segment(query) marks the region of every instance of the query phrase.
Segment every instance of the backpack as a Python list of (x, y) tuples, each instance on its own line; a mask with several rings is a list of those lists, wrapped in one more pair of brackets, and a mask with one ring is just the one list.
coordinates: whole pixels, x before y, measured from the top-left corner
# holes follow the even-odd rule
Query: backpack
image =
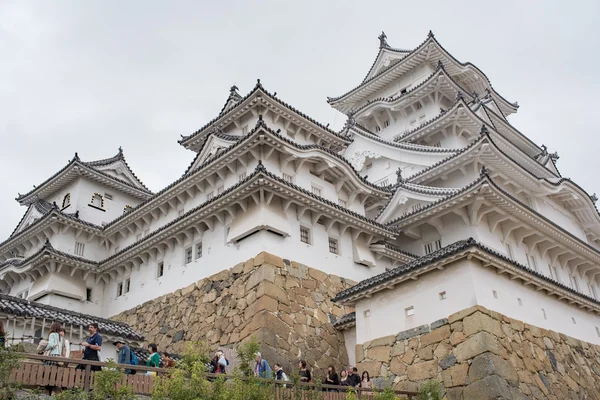
[(136, 354), (133, 352), (131, 352), (130, 355), (131, 355), (130, 360), (130, 365), (134, 365), (135, 366), (139, 365), (139, 361)]

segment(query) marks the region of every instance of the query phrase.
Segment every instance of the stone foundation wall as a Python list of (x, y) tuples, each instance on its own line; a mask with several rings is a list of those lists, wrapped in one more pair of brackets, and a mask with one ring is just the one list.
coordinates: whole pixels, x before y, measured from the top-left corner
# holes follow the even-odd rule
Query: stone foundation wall
[(359, 371), (367, 370), (373, 376), (379, 377), (376, 382), (381, 384), (384, 378), (392, 381), (397, 389), (417, 390), (419, 383), (428, 379), (436, 379), (443, 383), (448, 400), (522, 399), (550, 399), (554, 400), (575, 399), (600, 399), (600, 347), (557, 333), (526, 324), (479, 306), (475, 306), (452, 315), (445, 319), (391, 336), (384, 337), (356, 346), (356, 355)]
[(117, 315), (112, 318), (127, 323), (146, 337), (147, 341), (157, 343), (160, 351), (181, 353), (189, 342), (205, 341), (214, 349), (219, 347), (232, 348), (253, 336), (259, 341), (263, 356), (271, 363), (280, 362), (289, 371), (296, 370), (298, 358), (303, 358), (317, 371), (324, 371), (329, 364), (344, 366), (349, 363), (343, 335), (331, 326), (335, 320), (350, 311), (332, 303), (330, 299), (338, 292), (351, 286), (354, 282), (263, 252), (254, 258), (170, 294), (160, 297)]

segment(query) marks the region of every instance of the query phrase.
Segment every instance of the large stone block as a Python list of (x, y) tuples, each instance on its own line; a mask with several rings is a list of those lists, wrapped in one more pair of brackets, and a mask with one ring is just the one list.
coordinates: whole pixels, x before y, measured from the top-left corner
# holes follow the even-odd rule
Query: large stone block
[(362, 361), (364, 362), (357, 363), (357, 368), (358, 370), (361, 375), (363, 371), (367, 371), (371, 377), (375, 377), (379, 375), (382, 364), (381, 362), (377, 361)]
[(244, 313), (244, 319), (250, 319), (259, 312), (264, 310), (272, 312), (277, 312), (278, 303), (275, 299), (269, 296), (262, 296), (252, 303), (253, 304), (248, 305)]
[(488, 351), (498, 355), (501, 353), (500, 346), (497, 339), (491, 334), (487, 332), (479, 332), (458, 345), (454, 351), (457, 360), (460, 362), (473, 358), (478, 355)]
[(445, 339), (450, 337), (450, 325), (444, 325), (437, 329), (436, 329), (429, 333), (422, 336), (421, 339), (421, 346), (427, 346), (433, 343), (437, 343)]
[(275, 279), (275, 271), (273, 267), (269, 265), (262, 265), (251, 273), (249, 278), (246, 284), (246, 291), (248, 291), (256, 286), (263, 281), (268, 281), (273, 283)]
[(507, 381), (496, 375), (492, 375), (469, 385), (464, 388), (463, 393), (464, 399), (491, 400), (509, 400), (513, 399), (513, 392)]
[(393, 357), (391, 361), (389, 370), (393, 375), (400, 376), (405, 375), (407, 371), (407, 367), (405, 363), (398, 357)]
[(481, 331), (485, 331), (493, 334), (498, 337), (504, 336), (502, 331), (500, 322), (483, 313), (479, 311), (468, 316), (463, 319), (463, 331), (466, 336), (469, 336), (473, 334)]
[(374, 340), (370, 342), (370, 347), (385, 346), (390, 346), (395, 343), (396, 339), (396, 335), (389, 335), (391, 336), (387, 336), (375, 339)]
[(479, 355), (474, 358), (469, 371), (469, 379), (471, 383), (473, 383), (486, 377), (492, 375), (497, 375), (509, 381), (516, 383), (519, 379), (516, 369), (507, 361), (496, 355), (488, 352)]
[(444, 383), (444, 386), (448, 388), (458, 386), (462, 386), (466, 384), (467, 376), (469, 369), (468, 363), (464, 363), (457, 365), (453, 366), (441, 372), (441, 376)]
[(264, 281), (259, 283), (257, 291), (257, 297), (259, 298), (262, 296), (269, 296), (284, 304), (289, 305), (290, 301), (287, 294), (283, 289), (268, 281)]
[(391, 347), (387, 346), (378, 346), (376, 347), (370, 347), (367, 351), (367, 356), (369, 359), (383, 362), (388, 363), (390, 359), (390, 357)]
[(408, 375), (408, 379), (412, 381), (417, 381), (434, 378), (437, 375), (438, 369), (437, 361), (432, 360), (430, 361), (426, 361), (411, 365), (408, 366), (407, 371)]
[(411, 338), (420, 335), (424, 334), (430, 331), (430, 329), (429, 325), (422, 325), (399, 333), (396, 339), (399, 341)]

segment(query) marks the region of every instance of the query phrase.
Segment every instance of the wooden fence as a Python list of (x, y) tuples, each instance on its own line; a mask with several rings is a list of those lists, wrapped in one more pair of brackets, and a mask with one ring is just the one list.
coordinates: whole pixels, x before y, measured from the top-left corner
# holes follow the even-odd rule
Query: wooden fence
[[(107, 367), (106, 363), (92, 361), (43, 356), (35, 354), (18, 353), (23, 357), (18, 367), (11, 372), (11, 380), (25, 387), (39, 387), (57, 389), (81, 389), (89, 392), (93, 387), (96, 372), (92, 371), (92, 366)], [(323, 385), (319, 387), (315, 384), (300, 383), (297, 388), (289, 388), (275, 380), (276, 384), (273, 388), (275, 400), (295, 399), (308, 400), (314, 398), (314, 392), (323, 390), (320, 399), (327, 400), (345, 400), (348, 387), (343, 386)], [(123, 374), (122, 380), (120, 384), (130, 386), (137, 395), (151, 395), (153, 388), (154, 376), (146, 375), (148, 371), (154, 372), (158, 375), (165, 375), (169, 373), (169, 369), (153, 368), (142, 366), (118, 365), (124, 369), (136, 370), (137, 374)], [(370, 399), (377, 390), (357, 389), (358, 398)], [(394, 391), (398, 398), (411, 399), (416, 398), (417, 393), (406, 391)], [(51, 361), (55, 363), (67, 363), (69, 366), (57, 366), (45, 365), (42, 361)], [(206, 374), (208, 378), (212, 378), (223, 375)], [(226, 375), (226, 379), (233, 379), (234, 375)], [(274, 382), (267, 379), (260, 379), (266, 382)]]

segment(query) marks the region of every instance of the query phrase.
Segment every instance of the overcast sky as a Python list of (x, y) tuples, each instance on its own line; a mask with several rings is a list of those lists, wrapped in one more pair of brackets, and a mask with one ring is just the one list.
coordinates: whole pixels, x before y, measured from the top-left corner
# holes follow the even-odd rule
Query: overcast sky
[(559, 170), (590, 192), (600, 192), (599, 122), (598, 97), (600, 90), (597, 60), (600, 47), (600, 1), (437, 1), (280, 1), (48, 1), (0, 0), (0, 124), (1, 152), (0, 241), (10, 234), (26, 210), (14, 200), (18, 192), (25, 193), (65, 165), (77, 151), (84, 161), (110, 157), (122, 146), (130, 166), (150, 189), (158, 191), (182, 174), (194, 155), (177, 144), (180, 134), (189, 134), (217, 115), (228, 95), (230, 85), (236, 84), (244, 96), (260, 77), (265, 88), (321, 122), (340, 128), (346, 118), (328, 106), (326, 96), (337, 96), (357, 85), (365, 76), (379, 50), (377, 37), (383, 29), (391, 46), (412, 49), (422, 42), (431, 28), (442, 45), (458, 59), (476, 64), (490, 79), (495, 89), (510, 101), (518, 101), (521, 107), (509, 120), (534, 141), (560, 153)]

